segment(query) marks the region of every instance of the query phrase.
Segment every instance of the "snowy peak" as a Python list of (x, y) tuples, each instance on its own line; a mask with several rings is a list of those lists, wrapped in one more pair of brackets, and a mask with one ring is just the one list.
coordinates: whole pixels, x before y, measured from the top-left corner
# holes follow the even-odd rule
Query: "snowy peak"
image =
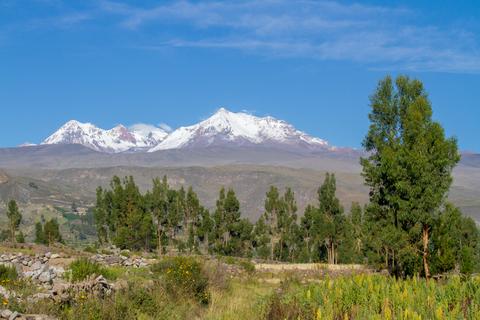
[(225, 146), (229, 147), (252, 146), (274, 147), (287, 149), (318, 150), (333, 150), (326, 141), (309, 135), (296, 129), (287, 122), (270, 117), (258, 117), (245, 112), (232, 112), (224, 108), (220, 109), (207, 119), (191, 126), (181, 127), (172, 132), (168, 132), (160, 128), (146, 124), (138, 124), (127, 127), (120, 125), (108, 130), (102, 129), (90, 123), (82, 123), (75, 120), (68, 121), (60, 129), (44, 140), (42, 144), (79, 144), (100, 152), (115, 153), (129, 151), (146, 151), (153, 152), (162, 150), (192, 148), (199, 148), (211, 146)]
[(143, 125), (142, 130), (129, 129), (122, 125), (118, 125), (110, 130), (101, 129), (90, 123), (82, 123), (75, 120), (71, 120), (66, 123), (58, 130), (42, 142), (42, 144), (80, 144), (97, 151), (104, 152), (114, 153), (140, 149), (149, 149), (161, 142), (168, 134), (161, 129), (153, 126)]
[(312, 149), (322, 149), (329, 148), (328, 143), (321, 139), (312, 137), (303, 132), (297, 130), (291, 125), (284, 121), (276, 119), (272, 117), (257, 117), (244, 112), (233, 113), (224, 108), (221, 108), (209, 118), (197, 124), (187, 127), (182, 127), (172, 132), (160, 144), (148, 151), (153, 152), (161, 150), (210, 146), (214, 145), (219, 146), (265, 145), (271, 145), (287, 147), (298, 147)]

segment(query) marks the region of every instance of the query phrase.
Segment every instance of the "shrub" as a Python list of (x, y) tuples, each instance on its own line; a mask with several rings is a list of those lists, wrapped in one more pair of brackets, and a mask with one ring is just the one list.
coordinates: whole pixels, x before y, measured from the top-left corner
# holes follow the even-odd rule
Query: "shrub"
[(121, 255), (125, 257), (130, 258), (131, 256), (131, 252), (128, 250), (123, 250), (120, 252), (120, 256)]
[(25, 237), (22, 231), (20, 231), (16, 236), (16, 242), (21, 244), (24, 243), (25, 243)]
[(83, 251), (86, 252), (90, 253), (95, 254), (97, 253), (97, 249), (93, 246), (89, 245), (90, 246), (85, 247)]
[(191, 257), (176, 257), (172, 258), (167, 258), (152, 266), (152, 271), (163, 276), (167, 290), (170, 292), (181, 295), (190, 296), (203, 304), (209, 304), (210, 296), (208, 290), (208, 278), (204, 272), (201, 263), (197, 260)]
[(255, 270), (255, 265), (250, 261), (246, 260), (242, 260), (239, 262), (239, 266), (243, 268), (246, 272), (250, 274), (254, 272)]
[(234, 257), (230, 256), (226, 256), (222, 258), (224, 259), (223, 260), (226, 264), (233, 265), (237, 264), (237, 259)]
[(92, 262), (85, 258), (81, 258), (76, 260), (70, 264), (68, 269), (69, 273), (71, 282), (76, 282), (84, 280), (92, 275), (101, 275), (108, 279), (113, 280), (116, 278), (115, 273), (111, 272), (108, 268), (102, 267), (99, 263)]
[(0, 281), (4, 282), (7, 281), (13, 281), (17, 279), (18, 278), (18, 274), (16, 268), (12, 266), (0, 265)]

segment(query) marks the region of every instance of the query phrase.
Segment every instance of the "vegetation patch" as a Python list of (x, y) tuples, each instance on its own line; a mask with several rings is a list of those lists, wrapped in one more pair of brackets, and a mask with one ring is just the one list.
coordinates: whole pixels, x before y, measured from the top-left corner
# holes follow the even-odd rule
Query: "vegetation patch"
[(427, 281), (416, 277), (403, 280), (377, 275), (357, 275), (333, 279), (325, 279), (319, 283), (306, 286), (294, 285), (288, 287), (273, 295), (270, 299), (267, 315), (267, 319), (432, 319), (475, 319), (480, 313), (480, 278), (470, 278), (463, 280), (459, 277), (454, 277), (443, 282)]
[(210, 300), (210, 294), (208, 290), (208, 278), (203, 269), (203, 265), (197, 259), (190, 257), (183, 256), (179, 257), (167, 258), (152, 266), (152, 271), (157, 274), (160, 274), (165, 282), (166, 287), (168, 291), (181, 296), (189, 296), (204, 304), (208, 304)]
[(16, 268), (12, 266), (0, 265), (0, 281), (3, 282), (9, 281), (13, 281), (17, 280), (18, 276), (18, 274)]
[(86, 258), (79, 258), (71, 263), (68, 268), (69, 275), (69, 279), (73, 282), (77, 282), (82, 281), (93, 275), (101, 275), (110, 280), (115, 280), (118, 276), (119, 273), (113, 269), (104, 267), (97, 263), (91, 261)]

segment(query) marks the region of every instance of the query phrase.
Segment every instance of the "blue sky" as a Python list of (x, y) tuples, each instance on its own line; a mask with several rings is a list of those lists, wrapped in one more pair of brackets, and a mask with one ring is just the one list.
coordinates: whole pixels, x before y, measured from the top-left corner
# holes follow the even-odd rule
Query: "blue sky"
[(208, 116), (222, 105), (233, 111), (247, 110), (257, 115), (269, 115), (286, 120), (302, 130), (330, 141), (333, 145), (359, 147), (368, 127), (368, 99), (378, 80), (387, 75), (407, 74), (424, 81), (434, 108), (434, 117), (444, 125), (448, 134), (457, 136), (462, 150), (480, 151), (480, 4), (476, 1), (294, 1), (288, 0), (238, 1), (132, 1), (0, 0), (0, 146), (14, 146), (28, 141), (38, 143), (68, 120), (90, 121), (106, 129), (120, 123), (127, 125), (139, 123), (167, 124), (173, 128), (194, 123)]

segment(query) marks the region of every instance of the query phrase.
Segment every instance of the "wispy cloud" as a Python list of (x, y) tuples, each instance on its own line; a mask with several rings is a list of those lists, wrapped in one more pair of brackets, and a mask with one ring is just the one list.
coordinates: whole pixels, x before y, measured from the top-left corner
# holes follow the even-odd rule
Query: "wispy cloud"
[(480, 48), (477, 36), (472, 32), (440, 26), (424, 25), (415, 21), (415, 13), (407, 8), (399, 7), (374, 6), (358, 4), (344, 4), (332, 1), (301, 1), (273, 0), (259, 1), (249, 0), (240, 2), (206, 1), (199, 2), (187, 1), (175, 1), (152, 7), (136, 7), (113, 1), (101, 1), (98, 6), (105, 13), (120, 17), (120, 25), (128, 29), (140, 31), (153, 25), (178, 25), (187, 27), (197, 31), (181, 37), (177, 34), (171, 34), (169, 39), (162, 39), (146, 47), (153, 49), (163, 46), (212, 48), (241, 50), (256, 54), (280, 57), (303, 57), (324, 60), (349, 61), (365, 64), (371, 68), (388, 69), (401, 69), (417, 71), (463, 72), (480, 73)]
[(173, 128), (172, 127), (165, 123), (161, 123), (157, 125), (159, 126), (158, 127), (165, 131), (165, 132), (169, 132), (168, 133), (173, 131)]
[(140, 132), (146, 135), (150, 134), (149, 133), (157, 131), (158, 129), (162, 129), (166, 132), (171, 132), (172, 128), (166, 124), (162, 123), (157, 126), (156, 126), (149, 124), (141, 123), (137, 123), (130, 126), (129, 127), (130, 130)]
[[(281, 58), (300, 57), (314, 60), (355, 62), (371, 69), (406, 71), (423, 71), (469, 73), (480, 73), (480, 33), (470, 30), (468, 25), (428, 25), (423, 17), (429, 12), (417, 12), (406, 7), (364, 5), (360, 2), (347, 4), (338, 1), (306, 0), (293, 1), (289, 0), (200, 1), (188, 0), (158, 1), (159, 5), (141, 6), (131, 1), (127, 3), (120, 0), (91, 0), (83, 2), (75, 7), (69, 2), (58, 0), (31, 0), (53, 8), (51, 13), (46, 16), (0, 26), (0, 44), (17, 30), (44, 28), (71, 29), (89, 22), (99, 30), (120, 28), (119, 37), (126, 34), (132, 47), (155, 50), (184, 47), (223, 50), (236, 50), (256, 55)], [(7, 8), (18, 6), (18, 2), (10, 0), (0, 0), (0, 6)], [(142, 35), (136, 43), (130, 36), (136, 32)]]

